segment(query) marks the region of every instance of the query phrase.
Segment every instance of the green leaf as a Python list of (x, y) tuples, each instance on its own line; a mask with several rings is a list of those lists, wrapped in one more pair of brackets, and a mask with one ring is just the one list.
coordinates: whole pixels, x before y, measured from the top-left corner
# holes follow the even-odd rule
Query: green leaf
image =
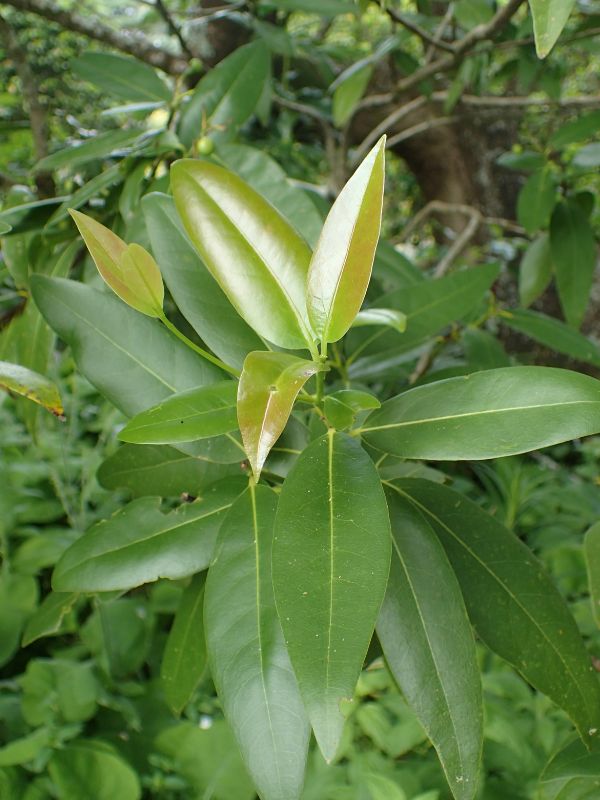
[(470, 800), (476, 794), (483, 740), (482, 692), (473, 636), (458, 582), (441, 545), (428, 523), (415, 507), (392, 486), (387, 494), (392, 530), (392, 563), (387, 591), (377, 624), (377, 632), (388, 665), (406, 699), (415, 711), (437, 751), (450, 787), (456, 800)]
[(370, 80), (373, 70), (371, 66), (367, 65), (349, 75), (345, 80), (337, 84), (333, 93), (332, 114), (334, 125), (339, 128), (343, 128), (351, 118), (356, 107), (366, 90)]
[(189, 148), (196, 139), (201, 136), (203, 123), (207, 124), (212, 139), (230, 137), (254, 112), (262, 94), (264, 85), (269, 78), (270, 68), (270, 54), (268, 48), (261, 41), (255, 41), (236, 49), (209, 71), (199, 82), (188, 104), (183, 107), (177, 133), (184, 145)]
[(381, 222), (385, 169), (385, 138), (383, 136), (363, 161), (341, 192), (328, 215), (310, 264), (307, 281), (307, 301), (310, 320), (323, 345), (337, 341), (346, 333), (361, 307), (370, 278)]
[(529, 245), (522, 258), (519, 273), (519, 299), (522, 306), (526, 307), (530, 305), (544, 292), (551, 280), (553, 267), (549, 236), (547, 233), (542, 233)]
[(520, 191), (517, 200), (517, 218), (520, 223), (530, 235), (543, 228), (547, 227), (555, 204), (556, 196), (556, 187), (554, 173), (547, 167), (532, 174)]
[(156, 406), (137, 415), (119, 432), (119, 437), (122, 441), (141, 444), (164, 444), (193, 441), (214, 436), (236, 430), (238, 426), (236, 412), (237, 382), (228, 380), (173, 395)]
[(377, 398), (366, 392), (348, 389), (343, 389), (326, 396), (324, 400), (324, 412), (330, 424), (338, 430), (342, 430), (351, 427), (361, 412), (368, 412), (372, 409), (379, 408), (381, 404)]
[(206, 636), (212, 675), (227, 718), (234, 732), (247, 768), (263, 800), (297, 800), (301, 794), (309, 737), (309, 728), (276, 613), (271, 576), (271, 554), (277, 497), (271, 490), (262, 486), (251, 486), (232, 507), (224, 521), (217, 548), (216, 558), (210, 569), (206, 587), (205, 608)]
[(53, 575), (53, 589), (57, 591), (82, 591), (87, 592), (124, 590), (163, 578), (176, 579), (186, 577), (207, 568), (212, 558), (216, 536), (224, 515), (241, 491), (242, 483), (236, 479), (227, 479), (211, 486), (198, 501), (184, 504), (168, 515), (161, 512), (159, 498), (142, 498), (132, 501), (108, 520), (99, 522), (68, 548), (59, 561)]
[(97, 474), (100, 484), (106, 489), (127, 489), (136, 497), (152, 496), (173, 497), (183, 494), (188, 494), (195, 497), (208, 485), (226, 476), (240, 473), (239, 463), (234, 465), (214, 463), (201, 457), (193, 456), (167, 446), (124, 445), (102, 463)]
[(407, 316), (402, 312), (394, 309), (378, 308), (369, 308), (359, 312), (352, 323), (352, 327), (386, 326), (392, 328), (400, 333), (405, 333), (407, 324)]
[(55, 634), (59, 631), (64, 618), (70, 611), (79, 596), (75, 593), (50, 592), (28, 622), (23, 633), (22, 647), (25, 647), (38, 639)]
[(397, 485), (424, 516), (437, 534), (459, 579), (468, 612), (479, 636), (490, 648), (520, 671), (527, 681), (549, 697), (569, 714), (583, 739), (588, 740), (600, 729), (600, 686), (576, 625), (565, 602), (534, 555), (516, 536), (478, 506), (458, 493), (443, 486), (420, 480), (400, 480)]
[(327, 18), (334, 17), (344, 14), (351, 14), (356, 15), (359, 7), (353, 3), (346, 0), (269, 0), (269, 5), (273, 5), (277, 8), (288, 12), (299, 11), (311, 14), (315, 14)]
[(319, 363), (307, 361), (288, 354), (271, 352), (253, 352), (248, 355), (245, 361), (239, 383), (237, 406), (237, 414), (245, 450), (257, 482), (269, 452), (283, 431), (291, 413), (296, 398), (304, 383), (321, 368)]
[(382, 292), (390, 292), (424, 282), (425, 278), (424, 273), (393, 246), (384, 240), (380, 239), (377, 246), (373, 268), (372, 280), (378, 283)]
[(496, 159), (496, 163), (501, 166), (510, 169), (521, 171), (535, 171), (543, 169), (547, 165), (547, 160), (543, 153), (532, 151), (528, 151), (514, 152), (510, 151), (502, 154)]
[(64, 411), (59, 393), (55, 384), (44, 376), (30, 369), (16, 364), (0, 361), (0, 388), (24, 397), (42, 406), (61, 419)]
[(96, 86), (103, 92), (128, 102), (160, 101), (167, 102), (171, 99), (171, 90), (149, 65), (132, 57), (118, 54), (90, 52), (83, 54), (69, 64), (75, 74)]
[(247, 353), (263, 347), (264, 343), (238, 314), (229, 301), (217, 282), (205, 266), (188, 237), (176, 212), (173, 200), (170, 196), (158, 193), (151, 193), (142, 199), (142, 206), (153, 252), (159, 264), (165, 281), (180, 311), (214, 353), (230, 365), (240, 369)]
[(551, 256), (555, 267), (557, 285), (560, 301), (567, 322), (575, 327), (580, 327), (587, 307), (596, 263), (597, 251), (594, 235), (587, 218), (578, 203), (572, 200), (559, 203), (553, 212), (550, 227)]
[(36, 276), (32, 280), (33, 295), (39, 309), (53, 329), (72, 347), (75, 360), (81, 372), (103, 395), (126, 415), (131, 416), (159, 402), (173, 393), (215, 382), (224, 376), (221, 371), (198, 356), (167, 331), (158, 321), (133, 313), (118, 300), (110, 295), (73, 281)]
[(469, 30), (477, 26), (489, 22), (494, 13), (493, 6), (488, 0), (458, 0), (454, 10), (454, 16), (461, 26)]
[[(105, 158), (115, 151), (133, 145), (144, 133), (138, 129), (134, 130), (127, 130), (115, 130), (100, 134), (79, 144), (66, 147), (40, 160), (35, 166), (35, 172), (47, 172), (67, 167), (71, 171), (91, 161)], [(59, 198), (60, 202), (66, 198)]]
[(6, 240), (11, 241), (14, 237), (23, 233), (43, 228), (49, 218), (57, 206), (68, 198), (62, 196), (60, 197), (24, 203), (5, 208), (0, 214), (0, 223), (11, 226), (10, 236)]
[(102, 194), (108, 189), (123, 180), (123, 175), (120, 164), (115, 164), (97, 175), (64, 200), (58, 208), (53, 213), (46, 224), (48, 226), (54, 225), (68, 217), (70, 210), (77, 209), (89, 202), (92, 199)]
[(508, 312), (503, 312), (501, 319), (503, 324), (528, 336), (546, 346), (575, 359), (600, 366), (600, 347), (570, 326), (556, 319), (535, 311), (515, 309)]
[(4, 222), (0, 222), (0, 235), (3, 235), (9, 233), (12, 229), (11, 225)]
[(52, 740), (51, 732), (45, 728), (41, 728), (26, 736), (17, 739), (0, 748), (0, 767), (4, 767), (25, 764), (37, 758), (43, 751), (48, 750)]
[(594, 135), (600, 128), (600, 110), (595, 110), (577, 117), (563, 124), (554, 132), (550, 138), (549, 143), (552, 147), (558, 148), (587, 139)]
[(586, 169), (593, 169), (600, 166), (600, 142), (594, 142), (583, 147), (576, 153), (572, 161), (572, 165), (578, 168)]
[(317, 741), (326, 760), (331, 761), (336, 753), (344, 724), (340, 703), (351, 700), (384, 595), (389, 571), (391, 541), (387, 507), (379, 479), (373, 463), (354, 438), (331, 430), (305, 448), (282, 487), (276, 519), (273, 549), (273, 583), (278, 611), (292, 663)]
[(586, 561), (591, 604), (594, 618), (600, 629), (600, 523), (596, 523), (585, 533), (584, 544), (584, 552)]
[(550, 52), (560, 35), (575, 4), (575, 0), (529, 0), (532, 15), (536, 50), (539, 58), (545, 58)]
[(314, 348), (305, 302), (305, 285), (310, 259), (310, 251), (307, 244), (272, 206), (236, 175), (214, 164), (186, 159), (176, 162), (171, 169), (171, 183), (176, 206), (185, 228), (206, 265), (238, 312), (258, 334), (280, 346), (290, 348)]
[(600, 382), (590, 377), (567, 370), (542, 367), (509, 367), (474, 373), (463, 377), (452, 378), (415, 388), (387, 401), (367, 419), (363, 431), (366, 441), (374, 447), (401, 457), (434, 460), (465, 460), (494, 458), (526, 452), (600, 431)]
[(88, 797), (97, 800), (140, 800), (142, 792), (136, 772), (122, 759), (116, 754), (113, 748), (103, 742), (88, 739), (71, 741), (60, 750), (56, 750), (48, 765), (49, 774), (60, 796), (66, 798), (79, 798)]
[(468, 327), (463, 332), (462, 340), (464, 347), (466, 360), (469, 368), (468, 372), (510, 366), (511, 361), (498, 338), (487, 331), (478, 328)]
[(575, 740), (555, 754), (542, 773), (539, 785), (539, 794), (540, 800), (592, 800), (596, 797), (600, 783), (600, 759), (598, 751), (589, 752), (580, 741)]
[(27, 620), (34, 612), (38, 602), (38, 583), (32, 576), (13, 573), (3, 570), (0, 574), (0, 606), (2, 610), (0, 617), (0, 667), (8, 662), (18, 648), (22, 630)]
[(203, 616), (205, 581), (205, 573), (195, 575), (184, 591), (169, 633), (162, 659), (160, 677), (167, 704), (178, 715), (189, 701), (205, 670), (207, 661)]
[(101, 276), (106, 283), (122, 300), (133, 308), (151, 317), (161, 317), (163, 313), (164, 288), (158, 266), (150, 254), (138, 244), (127, 244), (115, 234), (103, 225), (92, 218), (76, 210), (69, 210)]

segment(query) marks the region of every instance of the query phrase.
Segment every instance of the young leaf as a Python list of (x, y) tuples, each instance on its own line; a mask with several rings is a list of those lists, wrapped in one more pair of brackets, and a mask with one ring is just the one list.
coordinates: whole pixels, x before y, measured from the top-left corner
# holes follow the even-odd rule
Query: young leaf
[(126, 303), (142, 313), (152, 317), (161, 317), (163, 313), (162, 307), (164, 296), (164, 289), (159, 269), (152, 256), (139, 245), (135, 244), (128, 245), (115, 234), (99, 222), (79, 211), (71, 210), (70, 212), (102, 277), (109, 287)]
[(274, 522), (277, 498), (271, 490), (263, 486), (250, 486), (232, 507), (223, 524), (215, 558), (208, 575), (205, 600), (206, 637), (212, 675), (227, 718), (234, 732), (247, 768), (263, 800), (297, 800), (301, 794), (309, 737), (309, 728), (276, 613), (271, 576), (271, 557)]
[(135, 416), (119, 433), (119, 437), (122, 441), (141, 444), (165, 444), (181, 442), (190, 442), (236, 430), (238, 426), (236, 412), (237, 382), (228, 380), (189, 390), (171, 396), (158, 405)]
[(83, 591), (87, 592), (125, 590), (162, 578), (177, 579), (196, 573), (207, 568), (212, 558), (216, 536), (224, 514), (241, 491), (242, 483), (239, 479), (225, 479), (209, 488), (200, 501), (184, 504), (168, 515), (161, 512), (158, 498), (143, 498), (133, 501), (108, 520), (97, 523), (64, 552), (53, 573), (53, 588), (57, 591)]
[(533, 21), (534, 35), (537, 54), (539, 58), (544, 58), (548, 55), (561, 33), (575, 4), (575, 0), (529, 0)]
[(547, 233), (542, 233), (528, 247), (522, 258), (519, 273), (519, 299), (522, 306), (526, 307), (530, 305), (545, 291), (551, 279), (553, 267), (549, 237)]
[(402, 479), (396, 485), (424, 516), (437, 534), (458, 577), (469, 614), (479, 636), (488, 646), (522, 673), (526, 680), (567, 712), (577, 727), (582, 738), (588, 742), (600, 729), (600, 686), (576, 625), (565, 602), (534, 555), (516, 536), (478, 506), (453, 490), (429, 481)]
[(376, 308), (369, 308), (359, 312), (353, 321), (351, 327), (386, 326), (392, 328), (400, 333), (404, 333), (407, 325), (407, 316), (402, 312), (394, 309)]
[(248, 355), (245, 361), (239, 383), (237, 403), (237, 414), (244, 447), (257, 481), (269, 452), (281, 434), (291, 413), (295, 399), (305, 382), (320, 369), (320, 365), (287, 354), (272, 352), (253, 352)]
[(590, 377), (567, 370), (542, 367), (510, 367), (484, 371), (461, 377), (452, 378), (415, 388), (387, 401), (367, 419), (363, 431), (366, 441), (378, 449), (400, 457), (439, 460), (465, 460), (494, 458), (520, 453), (600, 432), (600, 382)]
[(550, 227), (551, 255), (555, 268), (559, 297), (567, 322), (577, 328), (581, 325), (588, 303), (596, 263), (597, 251), (594, 235), (587, 218), (577, 202), (571, 200), (559, 203), (553, 212)]
[(59, 393), (55, 384), (44, 376), (30, 369), (16, 364), (0, 361), (0, 388), (24, 397), (42, 406), (61, 419), (64, 411)]
[(203, 619), (203, 612), (205, 581), (205, 572), (194, 576), (182, 595), (164, 650), (160, 673), (161, 683), (167, 702), (174, 713), (179, 714), (190, 699), (206, 667), (207, 657)]
[(328, 215), (311, 261), (307, 281), (307, 301), (309, 317), (315, 331), (324, 344), (337, 341), (347, 332), (362, 304), (370, 278), (381, 222), (385, 169), (385, 137), (382, 138), (367, 156), (341, 192)]
[(236, 175), (214, 164), (187, 159), (176, 162), (171, 169), (171, 183), (176, 206), (185, 228), (207, 267), (238, 312), (258, 334), (282, 347), (315, 349), (306, 310), (305, 284), (310, 258), (309, 246), (271, 205)]
[(316, 738), (324, 757), (329, 761), (335, 756), (344, 724), (340, 705), (343, 700), (351, 701), (385, 591), (389, 570), (391, 546), (389, 520), (385, 497), (373, 462), (353, 437), (331, 430), (304, 449), (284, 483), (278, 506), (273, 547), (273, 583), (278, 611), (292, 663)]
[(417, 714), (437, 752), (456, 800), (470, 800), (476, 794), (483, 738), (482, 692), (473, 636), (458, 582), (442, 547), (428, 523), (415, 507), (392, 486), (387, 494), (392, 530), (392, 560), (389, 583), (377, 624), (377, 632), (388, 665), (407, 700)]
[(584, 550), (587, 568), (589, 589), (593, 615), (597, 625), (600, 629), (600, 523), (596, 523), (585, 533), (584, 544)]

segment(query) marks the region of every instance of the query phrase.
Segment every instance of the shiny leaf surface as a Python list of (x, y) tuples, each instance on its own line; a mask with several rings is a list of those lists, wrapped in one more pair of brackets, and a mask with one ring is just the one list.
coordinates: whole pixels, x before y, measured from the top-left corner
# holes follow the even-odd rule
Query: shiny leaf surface
[(386, 326), (394, 329), (400, 333), (404, 333), (407, 325), (407, 316), (402, 312), (394, 309), (374, 308), (370, 308), (359, 312), (352, 323), (352, 327)]

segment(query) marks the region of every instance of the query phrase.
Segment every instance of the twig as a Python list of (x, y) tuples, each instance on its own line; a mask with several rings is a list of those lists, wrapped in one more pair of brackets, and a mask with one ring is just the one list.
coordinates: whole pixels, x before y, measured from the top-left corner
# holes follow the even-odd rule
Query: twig
[(437, 117), (414, 125), (392, 136), (387, 139), (386, 147), (391, 148), (412, 137), (419, 134), (438, 127), (442, 127), (456, 122), (459, 118), (447, 116), (449, 117)]
[(173, 17), (162, 0), (155, 0), (155, 7), (166, 24), (170, 32), (178, 41), (182, 50), (189, 58), (193, 58), (194, 54), (183, 36), (180, 26), (175, 21)]
[[(448, 7), (434, 35), (436, 42), (440, 41), (444, 35), (447, 27), (453, 17), (454, 10), (454, 6), (453, 2), (449, 2)], [(428, 63), (432, 60), (435, 54), (435, 48), (432, 44), (427, 50), (425, 58), (425, 62)]]
[(453, 45), (442, 40), (431, 34), (416, 23), (411, 20), (403, 14), (381, 3), (382, 10), (395, 22), (401, 25), (408, 30), (416, 35), (431, 47), (440, 49), (451, 52), (454, 51)]
[(426, 97), (420, 96), (396, 108), (392, 111), (373, 129), (369, 133), (356, 149), (354, 154), (353, 163), (359, 163), (376, 141), (394, 125), (406, 116), (422, 107), (428, 102)]

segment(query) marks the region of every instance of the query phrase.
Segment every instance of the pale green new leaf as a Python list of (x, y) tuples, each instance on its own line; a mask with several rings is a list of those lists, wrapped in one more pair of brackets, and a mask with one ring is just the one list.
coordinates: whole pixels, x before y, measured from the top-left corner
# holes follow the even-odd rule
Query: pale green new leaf
[(394, 309), (378, 308), (372, 307), (359, 312), (352, 323), (352, 328), (375, 326), (383, 326), (392, 328), (400, 333), (405, 333), (407, 324), (407, 316), (402, 312)]
[(288, 420), (298, 393), (307, 380), (320, 369), (320, 364), (301, 359), (284, 353), (268, 352), (254, 352), (249, 354), (245, 360), (239, 383), (237, 401), (237, 416), (244, 447), (257, 481), (265, 461), (271, 449), (281, 434)]
[(274, 521), (277, 504), (276, 494), (264, 486), (250, 486), (232, 507), (224, 521), (217, 547), (216, 558), (209, 571), (205, 599), (205, 626), (211, 672), (228, 721), (234, 732), (247, 768), (263, 800), (299, 800), (302, 788), (309, 737), (309, 728), (296, 680), (286, 649), (275, 607), (271, 575), (271, 557)]
[(28, 399), (44, 407), (54, 415), (62, 418), (64, 410), (59, 392), (55, 384), (44, 376), (32, 370), (22, 366), (0, 360), (0, 388)]
[(314, 329), (324, 343), (335, 342), (346, 333), (361, 307), (370, 279), (374, 257), (380, 230), (385, 172), (385, 135), (366, 157), (341, 192), (328, 215), (311, 261), (307, 283), (307, 302), (309, 316)]
[(366, 441), (378, 449), (400, 457), (439, 460), (467, 460), (495, 458), (524, 452), (600, 432), (600, 382), (588, 376), (567, 370), (542, 367), (510, 367), (483, 371), (461, 377), (451, 378), (415, 388), (387, 401), (366, 420), (363, 431)]
[(591, 604), (594, 618), (600, 629), (600, 523), (596, 523), (585, 533), (584, 544), (584, 552), (586, 561)]
[(548, 55), (559, 37), (566, 23), (575, 4), (575, 0), (529, 0), (533, 21), (534, 34), (537, 54), (540, 59)]
[(341, 702), (351, 700), (382, 602), (389, 572), (391, 543), (388, 512), (384, 494), (373, 462), (353, 437), (330, 430), (327, 434), (312, 442), (299, 457), (283, 485), (278, 506), (273, 547), (273, 583), (278, 611), (292, 663), (317, 741), (325, 758), (330, 762), (336, 754), (344, 724)]

